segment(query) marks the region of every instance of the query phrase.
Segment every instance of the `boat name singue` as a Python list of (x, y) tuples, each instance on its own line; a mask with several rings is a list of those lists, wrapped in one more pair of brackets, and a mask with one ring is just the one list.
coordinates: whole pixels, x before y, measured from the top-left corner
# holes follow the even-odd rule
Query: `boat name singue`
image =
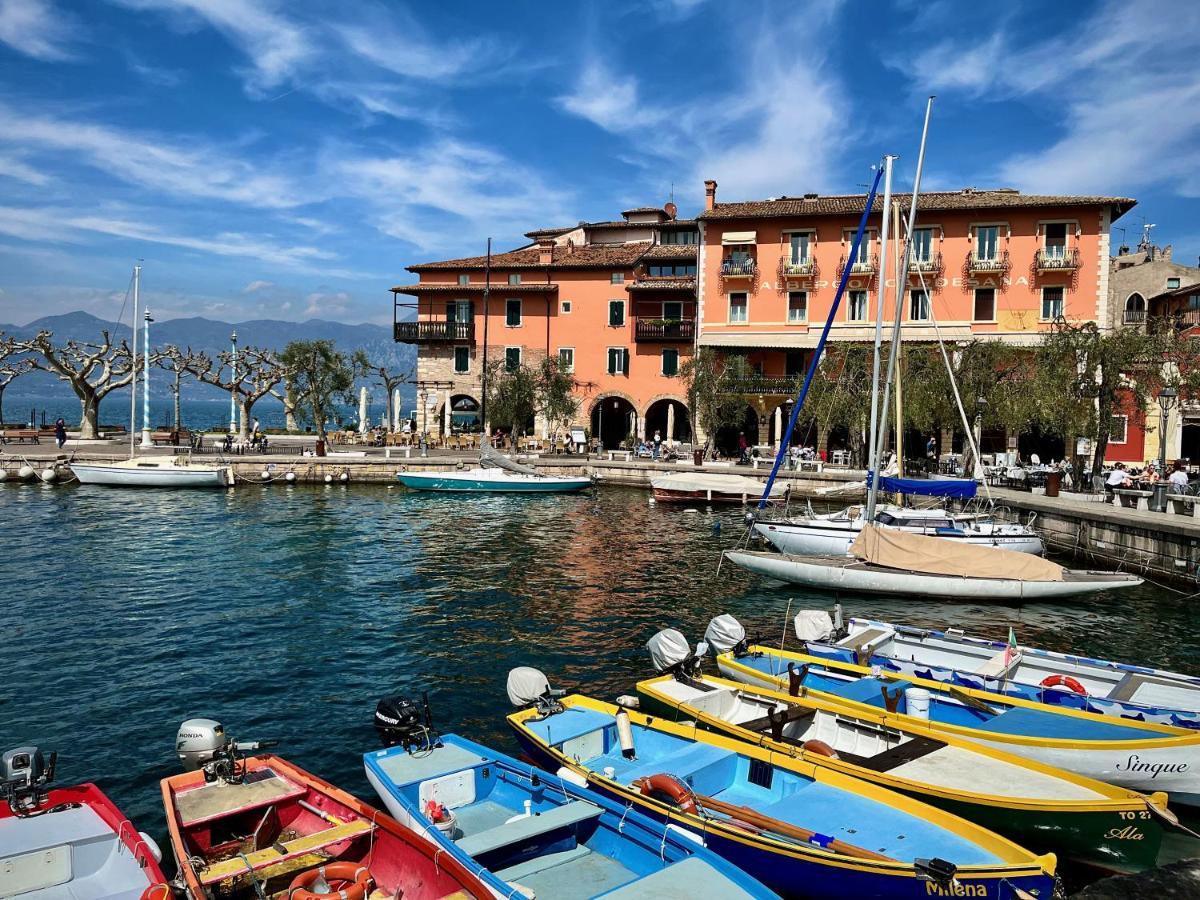
[(1141, 761), (1137, 754), (1131, 754), (1124, 764), (1118, 763), (1115, 768), (1120, 771), (1137, 772), (1150, 772), (1152, 779), (1161, 773), (1174, 774), (1183, 773), (1188, 769), (1189, 763), (1151, 763)]

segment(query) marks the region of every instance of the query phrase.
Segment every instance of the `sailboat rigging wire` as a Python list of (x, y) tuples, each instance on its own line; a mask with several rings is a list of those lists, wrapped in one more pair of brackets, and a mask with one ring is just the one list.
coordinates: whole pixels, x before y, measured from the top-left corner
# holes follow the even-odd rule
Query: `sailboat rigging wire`
[[(791, 413), (787, 427), (780, 442), (776, 457), (757, 508), (764, 509), (783, 460), (787, 454), (795, 426), (806, 399), (813, 378), (821, 360), (822, 354), (852, 271), (853, 266), (848, 264), (844, 267), (831, 308), (807, 371), (806, 376)], [(883, 167), (878, 167), (850, 251), (849, 261), (857, 259), (859, 250), (873, 206), (879, 184), (883, 174)]]

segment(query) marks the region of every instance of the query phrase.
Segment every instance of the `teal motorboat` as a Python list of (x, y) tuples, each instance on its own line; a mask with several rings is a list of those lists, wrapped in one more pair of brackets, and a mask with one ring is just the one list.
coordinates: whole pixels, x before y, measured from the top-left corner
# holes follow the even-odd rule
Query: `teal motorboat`
[(440, 472), (401, 472), (395, 477), (409, 489), (429, 491), (456, 492), (550, 493), (555, 492), (577, 492), (593, 484), (591, 477), (563, 477), (544, 475), (540, 473), (527, 474), (480, 467), (471, 469)]

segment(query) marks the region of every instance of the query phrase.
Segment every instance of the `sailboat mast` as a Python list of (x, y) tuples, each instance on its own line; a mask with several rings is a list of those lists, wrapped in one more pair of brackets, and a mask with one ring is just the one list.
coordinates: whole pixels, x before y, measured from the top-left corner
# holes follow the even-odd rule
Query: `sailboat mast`
[[(891, 349), (882, 405), (881, 421), (877, 437), (878, 447), (875, 455), (877, 459), (882, 458), (882, 441), (887, 432), (886, 413), (891, 388), (896, 372), (900, 349), (903, 300), (907, 283), (907, 271), (911, 257), (919, 190), (922, 176), (928, 132), (934, 96), (928, 97), (917, 162), (908, 221), (908, 235), (904, 245), (904, 252), (896, 272), (896, 296)], [(867, 516), (868, 525), (874, 518), (878, 489), (879, 474), (876, 470), (872, 475), (868, 491)], [(902, 422), (898, 419), (896, 423), (898, 452), (901, 441)]]
[(130, 456), (132, 457), (135, 453), (137, 382), (137, 366), (138, 328), (139, 322), (138, 318), (140, 285), (140, 265), (135, 264), (134, 270), (133, 291), (132, 339), (131, 356), (130, 360), (132, 373), (131, 382), (130, 425), (129, 429), (130, 441)]
[(148, 308), (144, 315), (144, 329), (143, 352), (144, 356), (143, 379), (143, 396), (141, 448), (146, 449), (152, 447), (150, 424), (150, 393), (149, 389), (150, 373), (150, 325), (153, 320)]
[(884, 192), (880, 247), (881, 251), (880, 270), (877, 297), (877, 310), (873, 351), (872, 383), (870, 421), (868, 452), (868, 472), (874, 472), (878, 466), (878, 461), (875, 456), (879, 408), (879, 378), (881, 366), (881, 353), (883, 318), (889, 249), (889, 210), (891, 206), (891, 186), (895, 156), (888, 155), (884, 156)]

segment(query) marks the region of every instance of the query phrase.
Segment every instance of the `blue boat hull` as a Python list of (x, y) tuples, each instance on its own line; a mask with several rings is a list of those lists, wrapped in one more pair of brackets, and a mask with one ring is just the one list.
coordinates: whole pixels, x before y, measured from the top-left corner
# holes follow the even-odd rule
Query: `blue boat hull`
[(508, 477), (501, 479), (481, 479), (458, 477), (453, 473), (398, 473), (396, 478), (409, 489), (442, 492), (493, 493), (561, 493), (582, 491), (592, 485), (591, 478), (544, 478)]
[[(1040, 898), (1051, 898), (1054, 888), (1054, 878), (1045, 875), (960, 877), (955, 885), (945, 887), (915, 877), (873, 872), (846, 858), (815, 861), (811, 858), (774, 851), (748, 832), (744, 840), (731, 838), (718, 831), (701, 833), (704, 845), (783, 897), (825, 898), (840, 900), (847, 898), (897, 898), (964, 897), (1015, 900), (1023, 893)], [(657, 806), (642, 802), (639, 794), (612, 790), (603, 782), (589, 781), (589, 789), (631, 808), (655, 820), (690, 830), (687, 819), (666, 816), (659, 812)], [(561, 762), (517, 728), (514, 732), (525, 756), (549, 772), (556, 772)]]

